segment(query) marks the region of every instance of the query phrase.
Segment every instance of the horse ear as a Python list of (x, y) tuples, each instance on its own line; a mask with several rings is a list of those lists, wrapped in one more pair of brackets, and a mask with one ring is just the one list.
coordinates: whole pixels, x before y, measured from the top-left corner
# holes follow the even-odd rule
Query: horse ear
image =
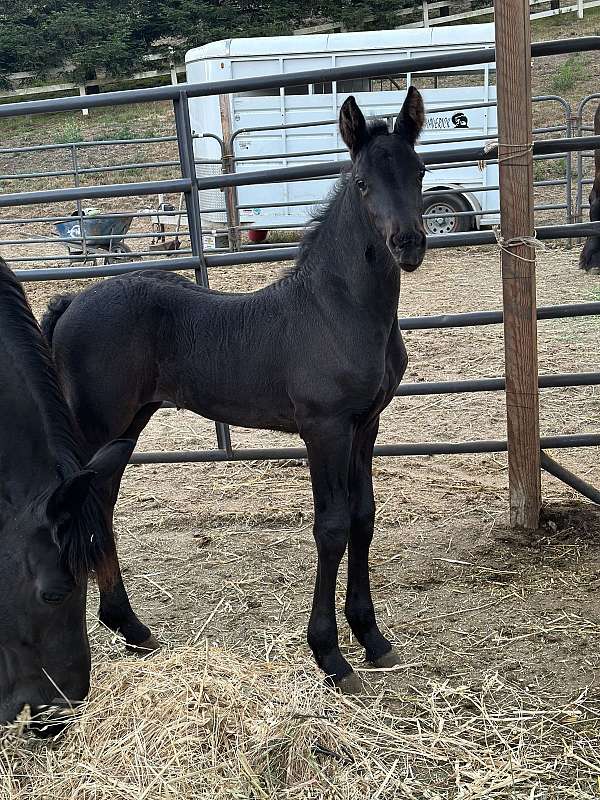
[(353, 96), (349, 96), (344, 102), (340, 110), (339, 127), (342, 138), (349, 150), (352, 158), (355, 158), (358, 153), (368, 140), (368, 132), (365, 119)]
[(101, 484), (111, 478), (126, 466), (135, 446), (135, 441), (128, 439), (119, 439), (111, 442), (99, 450), (82, 470), (65, 479), (54, 491), (48, 501), (46, 511), (49, 520), (59, 528), (67, 523), (79, 513), (85, 502), (92, 486)]
[(112, 477), (119, 471), (125, 468), (131, 456), (135, 446), (135, 441), (131, 439), (117, 439), (112, 441), (100, 449), (86, 465), (85, 470), (91, 471), (94, 475), (94, 482), (102, 482)]
[(418, 90), (413, 86), (408, 88), (408, 92), (402, 107), (394, 125), (394, 133), (404, 136), (408, 140), (410, 144), (414, 146), (420, 134), (424, 124), (425, 118), (425, 112), (422, 97)]
[(83, 470), (67, 478), (54, 490), (47, 503), (46, 512), (49, 520), (58, 528), (66, 524), (79, 513), (89, 493), (92, 481), (96, 474), (89, 470)]

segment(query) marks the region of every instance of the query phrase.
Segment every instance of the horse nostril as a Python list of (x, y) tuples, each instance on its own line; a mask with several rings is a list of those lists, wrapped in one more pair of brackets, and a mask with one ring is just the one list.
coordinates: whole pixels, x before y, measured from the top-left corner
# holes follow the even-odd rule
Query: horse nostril
[(421, 248), (425, 246), (426, 242), (426, 237), (423, 231), (418, 230), (408, 233), (394, 233), (389, 236), (388, 243), (391, 249), (396, 250), (401, 250), (407, 247), (417, 247)]
[(399, 250), (406, 246), (406, 235), (399, 233), (393, 233), (389, 238), (389, 243), (394, 250)]

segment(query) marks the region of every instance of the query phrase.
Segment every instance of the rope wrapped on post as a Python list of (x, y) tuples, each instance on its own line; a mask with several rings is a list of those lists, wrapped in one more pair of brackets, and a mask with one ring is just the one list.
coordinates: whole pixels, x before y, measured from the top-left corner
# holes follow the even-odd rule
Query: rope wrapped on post
[(526, 246), (532, 248), (545, 249), (546, 245), (537, 238), (537, 231), (534, 231), (534, 237), (523, 236), (519, 237), (513, 237), (509, 239), (502, 237), (499, 226), (493, 226), (493, 232), (495, 236), (497, 245), (501, 251), (509, 252), (516, 259), (532, 263), (535, 262), (535, 258), (528, 258), (512, 252), (512, 248), (518, 246)]
[[(497, 140), (493, 140), (486, 143), (483, 148), (484, 155), (490, 156), (493, 151), (498, 151), (498, 164), (506, 162), (527, 154), (533, 151), (534, 142), (530, 142), (525, 144), (513, 143), (502, 143)], [(515, 148), (515, 152), (504, 155), (500, 155), (500, 148)], [(478, 161), (479, 170), (483, 171), (485, 164), (485, 158)]]

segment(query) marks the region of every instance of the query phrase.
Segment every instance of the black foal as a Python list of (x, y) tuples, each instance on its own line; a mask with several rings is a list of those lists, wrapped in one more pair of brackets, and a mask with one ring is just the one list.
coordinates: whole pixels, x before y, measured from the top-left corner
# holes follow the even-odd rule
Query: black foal
[[(348, 588), (345, 609), (351, 628), (373, 664), (392, 665), (397, 657), (377, 626), (370, 589), (368, 559), (375, 521), (371, 469), (380, 413), (391, 400), (408, 362), (397, 320), (401, 268), (411, 272), (421, 264), (427, 247), (422, 221), (422, 180), (425, 170), (414, 148), (425, 118), (421, 94), (411, 87), (391, 133), (382, 121), (367, 124), (353, 97), (348, 97), (340, 112), (340, 131), (352, 157), (352, 168), (341, 178), (329, 202), (303, 240), (296, 267), (280, 281), (247, 295), (206, 290), (173, 273), (144, 271), (107, 280), (73, 297), (57, 298), (43, 321), (71, 405), (91, 451), (115, 436), (136, 439), (163, 400), (211, 419), (241, 426), (298, 432), (307, 445), (314, 499), (314, 533), (318, 555), (317, 576), (307, 638), (320, 668), (344, 689), (357, 689), (359, 682), (339, 648), (335, 608), (335, 586), (340, 561), (348, 547)], [(104, 622), (123, 633), (129, 644), (153, 646), (149, 631), (132, 612), (121, 580), (110, 594), (103, 593), (100, 613)], [(107, 516), (111, 517), (120, 482), (119, 475), (105, 499)]]

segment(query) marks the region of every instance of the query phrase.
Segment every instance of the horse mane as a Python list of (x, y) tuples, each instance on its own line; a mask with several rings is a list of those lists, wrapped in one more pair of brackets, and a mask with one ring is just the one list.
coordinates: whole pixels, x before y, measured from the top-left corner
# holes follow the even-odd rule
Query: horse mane
[[(305, 230), (300, 241), (298, 255), (295, 264), (284, 275), (292, 276), (300, 271), (307, 264), (309, 255), (315, 244), (320, 232), (322, 225), (328, 221), (337, 207), (339, 201), (348, 186), (351, 167), (345, 167), (334, 185), (322, 203), (318, 204), (312, 213), (310, 221)], [(368, 134), (371, 139), (383, 135), (389, 135), (388, 123), (384, 119), (374, 118), (367, 121)]]
[[(0, 320), (2, 339), (11, 355), (10, 369), (21, 376), (31, 395), (51, 453), (56, 456), (59, 475), (63, 480), (82, 469), (81, 456), (82, 440), (61, 388), (49, 348), (34, 317), (22, 287), (4, 260), (0, 256)], [(113, 537), (105, 519), (98, 496), (92, 488), (80, 511), (74, 518), (67, 535), (56, 541), (64, 563), (78, 581), (95, 571), (100, 584), (109, 584), (116, 567), (116, 555)]]
[(287, 274), (293, 275), (304, 266), (320, 232), (321, 226), (328, 221), (338, 201), (344, 194), (348, 184), (350, 170), (346, 170), (340, 174), (338, 179), (322, 203), (316, 206), (312, 212), (310, 220), (303, 234), (299, 244), (299, 251), (295, 264), (288, 270)]
[(0, 257), (0, 315), (3, 339), (7, 346), (13, 345), (12, 368), (22, 376), (36, 404), (40, 415), (39, 419), (43, 426), (50, 445), (63, 456), (73, 456), (79, 451), (79, 444), (74, 434), (74, 424), (60, 387), (50, 352), (32, 312), (23, 290), (6, 263)]

